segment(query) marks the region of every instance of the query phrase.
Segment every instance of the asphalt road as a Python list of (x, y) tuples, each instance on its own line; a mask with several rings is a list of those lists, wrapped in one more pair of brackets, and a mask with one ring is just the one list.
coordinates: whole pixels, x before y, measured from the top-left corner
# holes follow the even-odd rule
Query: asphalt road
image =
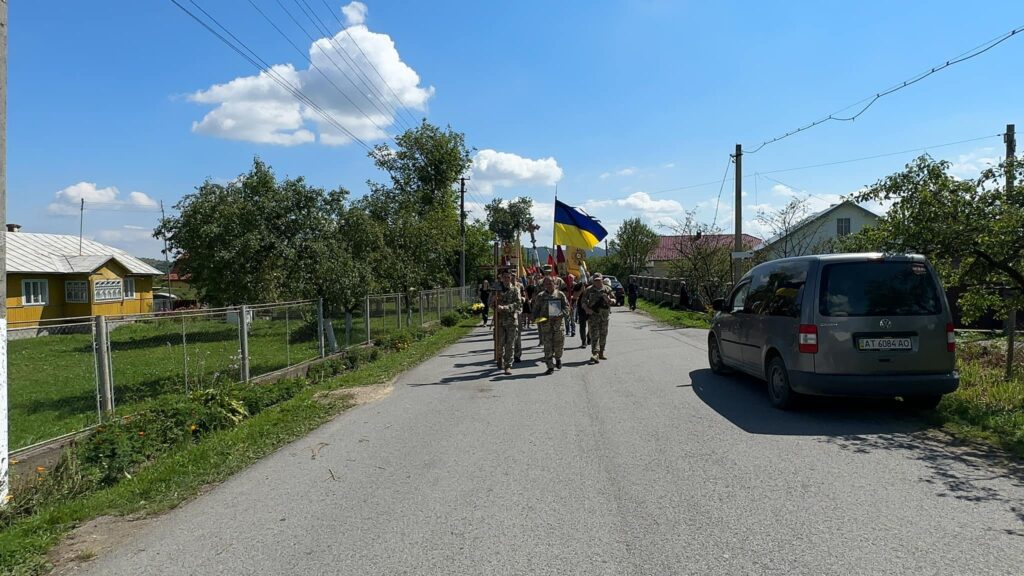
[[(491, 368), (488, 333), (483, 329), (400, 378), (391, 397), (356, 408), (140, 531), (128, 542), (84, 567), (88, 574), (417, 574), (456, 575), (527, 574), (643, 575), (834, 574), (1024, 574), (1024, 472), (997, 466), (980, 450), (949, 447), (926, 430), (926, 425), (887, 402), (815, 401), (796, 413), (781, 413), (769, 407), (761, 383), (714, 376), (706, 368), (705, 331), (669, 329), (620, 308), (613, 313), (608, 361), (588, 366), (588, 350), (567, 349), (564, 369), (544, 378), (537, 348), (528, 349), (527, 365), (506, 378)], [(323, 442), (318, 459), (310, 455)]]

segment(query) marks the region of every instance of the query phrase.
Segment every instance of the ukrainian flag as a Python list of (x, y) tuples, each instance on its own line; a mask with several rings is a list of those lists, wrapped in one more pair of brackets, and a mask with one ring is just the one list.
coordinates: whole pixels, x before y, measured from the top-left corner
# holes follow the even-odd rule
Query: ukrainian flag
[(598, 221), (581, 210), (556, 200), (555, 204), (554, 225), (554, 244), (559, 245), (580, 246), (591, 249), (598, 245), (607, 235), (607, 231), (602, 227)]

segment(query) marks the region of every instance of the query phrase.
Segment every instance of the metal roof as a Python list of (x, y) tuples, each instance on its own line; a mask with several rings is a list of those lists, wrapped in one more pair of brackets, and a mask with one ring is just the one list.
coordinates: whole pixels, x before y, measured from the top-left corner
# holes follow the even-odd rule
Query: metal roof
[(13, 233), (4, 232), (6, 239), (6, 265), (8, 273), (41, 273), (64, 274), (93, 272), (111, 260), (115, 260), (132, 274), (145, 275), (161, 275), (160, 271), (122, 250), (87, 239), (81, 240), (81, 253), (79, 249), (79, 236), (17, 232)]

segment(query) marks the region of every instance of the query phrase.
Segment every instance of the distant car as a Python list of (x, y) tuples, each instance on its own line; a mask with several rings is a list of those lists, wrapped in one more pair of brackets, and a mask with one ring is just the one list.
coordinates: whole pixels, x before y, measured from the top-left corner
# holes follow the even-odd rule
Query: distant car
[(153, 295), (153, 312), (165, 312), (173, 310), (175, 302), (179, 298), (172, 294), (164, 292), (155, 292)]
[(612, 290), (613, 290), (616, 300), (616, 305), (623, 305), (625, 301), (625, 289), (615, 276), (605, 275), (603, 277), (610, 280)]
[(936, 272), (922, 255), (842, 254), (779, 259), (755, 267), (737, 283), (728, 299), (713, 301), (716, 312), (708, 338), (709, 364), (714, 373), (737, 370), (767, 381), (769, 400), (780, 409), (788, 408), (800, 394), (831, 396), (901, 397), (907, 405), (925, 409), (935, 408), (943, 394), (955, 391), (960, 383), (955, 361), (955, 337), (950, 308)]

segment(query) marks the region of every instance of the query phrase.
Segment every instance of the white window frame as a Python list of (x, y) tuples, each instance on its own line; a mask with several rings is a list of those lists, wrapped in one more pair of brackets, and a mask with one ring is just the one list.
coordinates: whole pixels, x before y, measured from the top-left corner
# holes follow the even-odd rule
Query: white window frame
[[(87, 280), (69, 280), (65, 282), (65, 303), (81, 304), (85, 304), (89, 303), (89, 284)], [(73, 290), (77, 290), (77, 295), (80, 295), (80, 298), (73, 298), (74, 293)]]
[(107, 279), (103, 280), (95, 280), (93, 283), (93, 301), (97, 303), (102, 302), (114, 302), (123, 301), (124, 290), (123, 287), (123, 281), (120, 279)]
[[(837, 218), (837, 236), (842, 237), (851, 234), (852, 223), (850, 218)], [(845, 232), (844, 229), (844, 222), (845, 224)]]
[(127, 300), (133, 300), (138, 298), (136, 290), (135, 277), (128, 277), (124, 279), (123, 289), (124, 299)]
[[(48, 279), (22, 279), (22, 302), (23, 306), (44, 306), (49, 304), (48, 293)], [(30, 291), (29, 286), (35, 284), (41, 284), (42, 288), (39, 292), (40, 301), (35, 301), (34, 294)]]

